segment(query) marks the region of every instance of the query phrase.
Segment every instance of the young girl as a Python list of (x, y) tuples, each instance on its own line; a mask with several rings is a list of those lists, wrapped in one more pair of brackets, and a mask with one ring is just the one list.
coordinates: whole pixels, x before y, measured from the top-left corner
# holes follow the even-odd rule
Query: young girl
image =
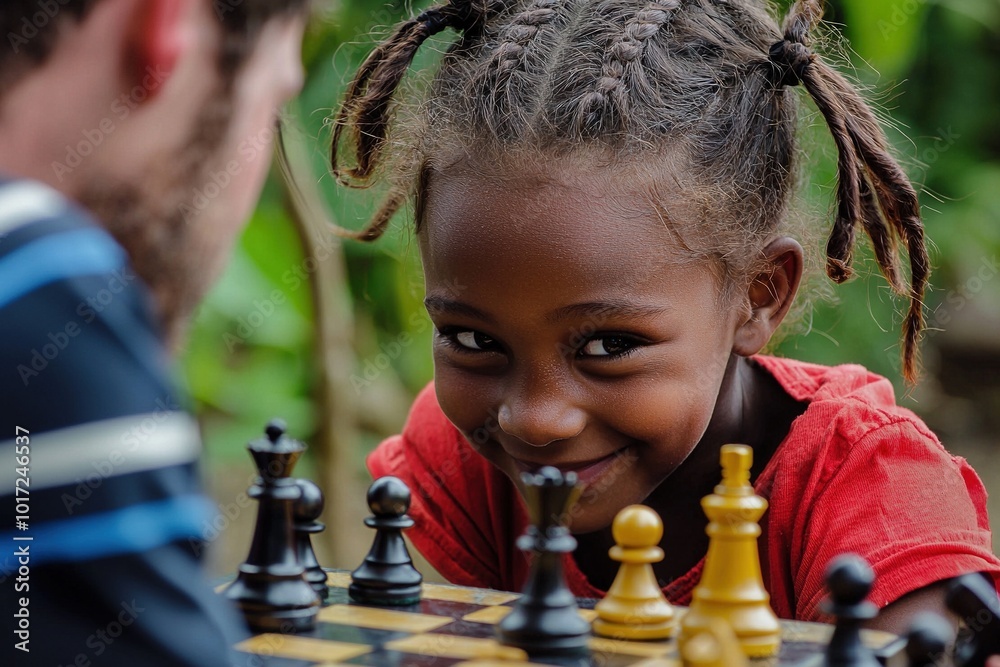
[[(586, 488), (570, 522), (580, 545), (566, 567), (575, 594), (598, 597), (609, 587), (618, 565), (608, 558), (613, 516), (626, 505), (643, 502), (663, 516), (665, 560), (654, 568), (670, 600), (685, 605), (699, 577), (708, 542), (699, 501), (719, 482), (719, 447), (733, 441), (754, 447), (754, 488), (771, 502), (759, 541), (764, 579), (779, 617), (820, 619), (824, 569), (831, 558), (848, 550), (866, 557), (878, 575), (871, 599), (885, 610), (877, 624), (896, 631), (913, 608), (942, 608), (944, 580), (972, 570), (1000, 577), (1000, 562), (992, 553), (983, 486), (963, 460), (951, 457), (916, 415), (895, 405), (891, 383), (856, 366), (825, 367), (758, 355), (788, 312), (803, 273), (803, 250), (784, 230), (794, 177), (797, 84), (803, 85), (828, 123), (839, 152), (838, 208), (828, 247), (827, 273), (838, 283), (849, 278), (857, 228), (865, 230), (889, 284), (911, 299), (901, 338), (904, 376), (914, 381), (928, 263), (915, 191), (892, 158), (874, 115), (853, 87), (809, 49), (809, 35), (823, 14), (820, 0), (799, 0), (780, 31), (761, 0), (453, 0), (405, 22), (364, 62), (348, 92), (334, 132), (334, 170), (347, 184), (366, 185), (386, 158), (388, 144), (398, 146), (395, 189), (361, 239), (377, 239), (400, 206), (412, 195), (426, 282), (426, 307), (435, 326), (435, 383), (418, 397), (402, 435), (384, 442), (368, 460), (373, 475), (399, 475), (414, 489), (412, 541), (435, 568), (458, 584), (518, 590), (526, 578), (527, 560), (514, 543), (528, 522), (518, 489), (520, 473), (546, 465), (576, 471)], [(457, 33), (412, 127), (391, 126), (396, 90), (422, 42), (449, 27)], [(354, 167), (339, 167), (338, 150), (353, 153)], [(900, 244), (909, 256), (908, 283), (900, 266)]]

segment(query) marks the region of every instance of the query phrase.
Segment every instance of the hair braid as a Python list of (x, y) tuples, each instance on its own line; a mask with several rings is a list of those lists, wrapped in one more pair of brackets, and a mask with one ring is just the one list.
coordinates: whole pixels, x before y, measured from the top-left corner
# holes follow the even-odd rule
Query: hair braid
[[(418, 49), (427, 39), (449, 27), (465, 32), (478, 28), (491, 13), (503, 7), (503, 0), (453, 0), (447, 4), (430, 8), (399, 25), (388, 39), (377, 46), (364, 62), (349, 85), (334, 123), (331, 152), (331, 169), (341, 183), (350, 187), (367, 187), (382, 157), (389, 128), (392, 100)], [(409, 192), (406, 188), (394, 187), (373, 218), (365, 228), (357, 232), (344, 229), (336, 230), (345, 237), (372, 242), (382, 236), (393, 216), (408, 198)], [(347, 142), (353, 153), (355, 166), (345, 169), (338, 162), (345, 129), (349, 132)]]
[(672, 12), (680, 6), (680, 0), (653, 0), (627, 21), (618, 39), (612, 42), (606, 50), (600, 74), (593, 90), (583, 96), (577, 109), (576, 120), (578, 131), (585, 136), (595, 136), (607, 128), (602, 127), (607, 111), (620, 118), (625, 115), (625, 106), (628, 96), (624, 88), (623, 81), (626, 71), (642, 54), (645, 42), (659, 31), (669, 20)]
[[(474, 29), (500, 3), (495, 0), (455, 0), (448, 4), (430, 8), (419, 15), (400, 24), (386, 41), (377, 46), (361, 66), (347, 90), (340, 110), (334, 123), (331, 157), (331, 168), (341, 182), (351, 187), (365, 187), (381, 157), (388, 130), (391, 102), (418, 49), (427, 39), (449, 27), (462, 31)], [(350, 168), (340, 167), (338, 155), (345, 128), (349, 129), (356, 165)]]
[(529, 0), (521, 10), (510, 17), (509, 22), (500, 29), (498, 39), (489, 56), (478, 69), (473, 84), (473, 94), (493, 100), (492, 104), (479, 107), (476, 111), (477, 121), (485, 123), (498, 138), (515, 138), (524, 126), (528, 112), (523, 101), (527, 90), (534, 87), (545, 64), (542, 56), (533, 55), (545, 36), (555, 33), (554, 25), (559, 17), (559, 0)]
[(558, 0), (533, 0), (526, 8), (514, 16), (509, 24), (503, 31), (503, 38), (491, 59), (490, 65), (501, 72), (508, 72), (523, 67), (525, 48), (540, 32), (540, 27), (552, 21), (556, 13), (555, 6)]
[[(930, 273), (929, 262), (916, 192), (890, 152), (887, 140), (872, 111), (859, 94), (839, 73), (817, 58), (808, 48), (808, 32), (823, 16), (823, 0), (797, 0), (784, 24), (784, 40), (771, 47), (771, 60), (782, 68), (781, 84), (801, 81), (828, 123), (838, 150), (838, 213), (828, 244), (828, 275), (837, 282), (848, 280), (857, 224), (861, 224), (871, 240), (880, 269), (894, 290), (909, 297), (910, 303), (903, 324), (902, 360), (904, 378), (912, 384), (917, 376), (919, 338), (924, 326), (923, 299)], [(910, 264), (910, 285), (906, 287), (901, 277), (897, 238), (905, 244)]]

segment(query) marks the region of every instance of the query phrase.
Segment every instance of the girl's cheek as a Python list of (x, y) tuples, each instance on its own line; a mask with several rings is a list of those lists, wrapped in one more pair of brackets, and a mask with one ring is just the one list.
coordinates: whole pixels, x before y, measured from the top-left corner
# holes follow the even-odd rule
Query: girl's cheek
[(438, 400), (443, 412), (461, 431), (466, 432), (474, 428), (475, 417), (482, 409), (476, 396), (477, 392), (474, 383), (455, 370), (438, 365), (435, 371), (435, 386)]

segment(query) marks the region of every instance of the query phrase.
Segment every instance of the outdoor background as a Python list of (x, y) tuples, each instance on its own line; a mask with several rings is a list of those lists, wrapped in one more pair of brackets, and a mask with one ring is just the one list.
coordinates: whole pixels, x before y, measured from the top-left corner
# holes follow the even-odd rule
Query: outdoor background
[[(362, 524), (368, 478), (362, 459), (383, 437), (399, 432), (412, 396), (432, 378), (431, 327), (423, 311), (420, 267), (405, 215), (379, 244), (341, 243), (321, 227), (323, 219), (356, 229), (365, 223), (379, 192), (343, 190), (327, 172), (328, 121), (347, 81), (378, 35), (426, 4), (341, 0), (321, 5), (303, 49), (309, 77), (304, 92), (285, 114), (286, 142), (301, 193), (288, 198), (277, 168), (223, 278), (202, 308), (180, 364), (206, 437), (205, 476), (220, 509), (220, 519), (205, 528), (215, 573), (233, 572), (248, 550), (256, 509), (244, 494), (255, 473), (245, 447), (273, 416), (286, 419), (291, 434), (311, 447), (296, 473), (318, 481), (326, 492), (328, 530), (320, 539), (321, 562), (328, 566), (355, 568), (370, 544), (371, 531)], [(820, 280), (803, 296), (813, 299), (776, 349), (778, 354), (828, 364), (857, 362), (896, 381), (899, 402), (922, 415), (953, 453), (968, 457), (1000, 500), (1000, 280), (1000, 4), (997, 0), (836, 0), (826, 16), (849, 41), (854, 76), (867, 85), (893, 129), (889, 134), (920, 194), (935, 268), (927, 304), (929, 331), (923, 347), (926, 373), (919, 387), (908, 393), (898, 379), (898, 332), (903, 303), (893, 300), (867, 251), (855, 261), (860, 277), (846, 286), (825, 291)], [(828, 221), (834, 187), (833, 148), (824, 123), (809, 103), (804, 105), (806, 163), (814, 174), (804, 191), (803, 210)], [(423, 49), (414, 70), (419, 81), (454, 35), (449, 30)], [(1000, 529), (1000, 503), (992, 502), (993, 525)]]

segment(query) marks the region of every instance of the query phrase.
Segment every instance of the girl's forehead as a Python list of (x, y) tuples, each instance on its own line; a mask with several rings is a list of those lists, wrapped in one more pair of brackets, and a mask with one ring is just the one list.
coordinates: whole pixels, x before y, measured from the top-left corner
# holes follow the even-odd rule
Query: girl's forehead
[(447, 254), (451, 249), (470, 250), (477, 245), (510, 251), (567, 252), (574, 254), (628, 255), (632, 257), (653, 256), (657, 258), (691, 259), (691, 235), (696, 232), (698, 215), (694, 201), (675, 180), (639, 170), (622, 170), (597, 166), (582, 167), (553, 164), (546, 168), (519, 170), (480, 169), (462, 165), (433, 173), (426, 184), (420, 237), (425, 254)]
[(691, 251), (682, 237), (690, 222), (674, 219), (675, 212), (688, 208), (682, 200), (653, 202), (644, 184), (628, 183), (596, 173), (574, 173), (570, 179), (557, 174), (519, 174), (493, 178), (462, 170), (439, 174), (429, 185), (419, 239), (429, 295), (440, 290), (451, 293), (454, 285), (462, 285), (467, 297), (498, 305), (512, 293), (518, 293), (517, 306), (528, 311), (533, 303), (541, 314), (566, 303), (643, 298), (653, 302), (665, 293), (695, 287), (687, 282), (708, 280), (717, 287), (711, 262)]

